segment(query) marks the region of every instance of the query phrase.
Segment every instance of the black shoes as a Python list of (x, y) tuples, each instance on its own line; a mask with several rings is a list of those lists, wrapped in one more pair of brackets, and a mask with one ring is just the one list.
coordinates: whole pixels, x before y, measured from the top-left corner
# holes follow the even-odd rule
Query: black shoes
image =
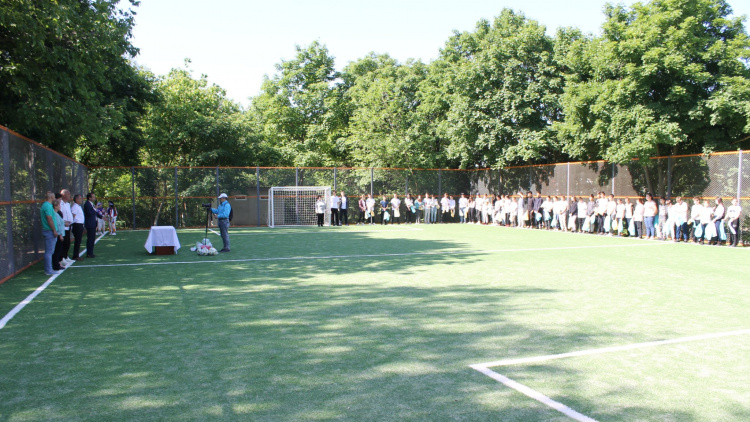
[(230, 252), (230, 249), (222, 248), (224, 249), (222, 249), (218, 252), (224, 253), (226, 252)]

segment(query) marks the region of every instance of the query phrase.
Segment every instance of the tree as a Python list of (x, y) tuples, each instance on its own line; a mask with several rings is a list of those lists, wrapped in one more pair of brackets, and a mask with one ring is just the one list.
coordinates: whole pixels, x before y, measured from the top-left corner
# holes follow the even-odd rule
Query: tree
[(173, 69), (166, 77), (158, 78), (155, 84), (156, 100), (148, 106), (142, 125), (146, 140), (146, 144), (142, 158), (143, 162), (152, 165), (177, 166), (262, 165), (269, 155), (264, 153), (265, 147), (250, 129), (239, 105), (226, 98), (226, 93), (220, 86), (208, 84), (207, 76), (203, 75), (198, 79), (193, 79), (190, 70), (186, 69)]
[[(138, 147), (138, 136), (124, 133), (132, 123), (149, 91), (148, 83), (129, 62), (139, 51), (130, 43), (134, 12), (121, 9), (117, 0), (61, 0), (53, 2), (39, 2), (28, 0), (3, 1), (0, 8), (0, 123), (61, 152), (72, 156), (77, 146), (104, 147), (117, 151), (117, 141), (126, 141), (126, 155)], [(130, 5), (138, 5), (137, 1), (129, 0)]]
[(350, 119), (348, 145), (355, 166), (414, 168), (435, 166), (437, 160), (430, 148), (430, 137), (427, 131), (427, 123), (418, 112), (420, 83), (424, 80), (427, 72), (427, 66), (418, 61), (410, 61), (402, 65), (387, 55), (371, 55), (351, 64), (345, 69), (343, 78), (348, 87), (346, 94), (352, 109)]
[(562, 80), (554, 59), (553, 40), (546, 36), (544, 26), (506, 8), (493, 22), (481, 21), (477, 24), (475, 32), (457, 33), (447, 42), (436, 65), (442, 69), (442, 75), (434, 92), (447, 95), (449, 105), (444, 122), (438, 123), (441, 134), (449, 140), (447, 151), (448, 158), (457, 160), (459, 167), (488, 167), (528, 161), (547, 162), (560, 158), (549, 126), (561, 117), (558, 98), (562, 91)]
[(317, 166), (334, 164), (341, 159), (343, 154), (339, 140), (347, 125), (347, 118), (343, 108), (342, 91), (335, 86), (340, 74), (334, 70), (334, 58), (330, 56), (326, 47), (318, 42), (314, 42), (306, 48), (296, 47), (297, 53), (295, 59), (279, 63), (276, 69), (278, 73), (271, 78), (266, 77), (262, 85), (262, 93), (253, 100), (251, 112), (256, 126), (265, 139), (278, 147), (281, 153), (281, 164), (305, 166)]
[(620, 6), (607, 5), (603, 37), (596, 39), (587, 38), (574, 41), (565, 60), (567, 67), (566, 86), (562, 101), (565, 120), (555, 126), (564, 151), (573, 157), (584, 159), (605, 159), (624, 164), (631, 159), (672, 154), (705, 153), (717, 150), (733, 149), (732, 144), (750, 134), (748, 60), (750, 56), (750, 43), (740, 18), (728, 19), (731, 9), (724, 0), (656, 0), (646, 4), (637, 3), (630, 9)]

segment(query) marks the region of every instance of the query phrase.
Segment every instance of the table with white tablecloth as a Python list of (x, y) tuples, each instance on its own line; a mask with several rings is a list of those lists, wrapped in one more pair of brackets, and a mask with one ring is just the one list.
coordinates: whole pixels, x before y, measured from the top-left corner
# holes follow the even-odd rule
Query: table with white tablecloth
[(176, 229), (172, 226), (151, 226), (147, 240), (144, 246), (149, 253), (152, 253), (152, 249), (155, 247), (173, 247), (175, 254), (181, 246), (177, 236)]

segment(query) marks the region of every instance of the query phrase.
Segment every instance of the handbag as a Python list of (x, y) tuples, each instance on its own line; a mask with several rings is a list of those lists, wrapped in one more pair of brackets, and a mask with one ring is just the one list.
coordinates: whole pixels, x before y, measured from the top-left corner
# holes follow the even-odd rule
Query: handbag
[(719, 239), (722, 241), (726, 241), (727, 239), (724, 222), (723, 220), (720, 220), (719, 231)]
[(383, 217), (384, 221), (389, 221), (391, 216), (389, 212), (387, 211), (385, 211)]
[(398, 209), (394, 209), (394, 210), (393, 214), (394, 218), (400, 218), (400, 210)]
[(591, 222), (590, 217), (586, 217), (583, 224), (582, 229), (583, 231), (588, 232), (590, 231), (591, 226)]
[(702, 224), (698, 223), (695, 226), (694, 233), (694, 237), (697, 238), (701, 238), (703, 235), (703, 229)]
[(607, 216), (604, 221), (604, 231), (606, 232), (610, 231), (611, 227), (611, 218), (608, 216)]
[(628, 233), (631, 234), (635, 234), (635, 226), (634, 221), (632, 218), (628, 226)]
[(570, 217), (569, 215), (568, 229), (572, 231), (575, 230), (576, 226), (576, 220), (574, 216), (572, 214)]

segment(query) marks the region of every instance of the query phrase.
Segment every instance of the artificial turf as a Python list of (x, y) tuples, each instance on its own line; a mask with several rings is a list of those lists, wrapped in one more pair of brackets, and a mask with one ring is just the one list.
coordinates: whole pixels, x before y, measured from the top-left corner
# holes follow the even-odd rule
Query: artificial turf
[[(96, 246), (97, 259), (81, 261), (67, 270), (0, 330), (0, 421), (94, 420), (413, 421), (564, 421), (570, 418), (469, 368), (471, 364), (509, 358), (546, 355), (750, 328), (750, 267), (747, 250), (576, 234), (454, 224), (450, 225), (353, 226), (346, 228), (231, 228), (232, 252), (201, 258), (187, 249), (205, 236), (200, 230), (178, 232), (183, 247), (176, 256), (149, 256), (143, 246), (148, 232), (123, 232), (103, 238)], [(604, 421), (663, 420), (687, 421), (750, 420), (750, 334), (717, 339), (497, 368), (502, 373), (594, 419)], [(39, 264), (0, 286), (0, 318), (46, 280)], [(221, 246), (220, 237), (212, 233), (210, 239)]]

